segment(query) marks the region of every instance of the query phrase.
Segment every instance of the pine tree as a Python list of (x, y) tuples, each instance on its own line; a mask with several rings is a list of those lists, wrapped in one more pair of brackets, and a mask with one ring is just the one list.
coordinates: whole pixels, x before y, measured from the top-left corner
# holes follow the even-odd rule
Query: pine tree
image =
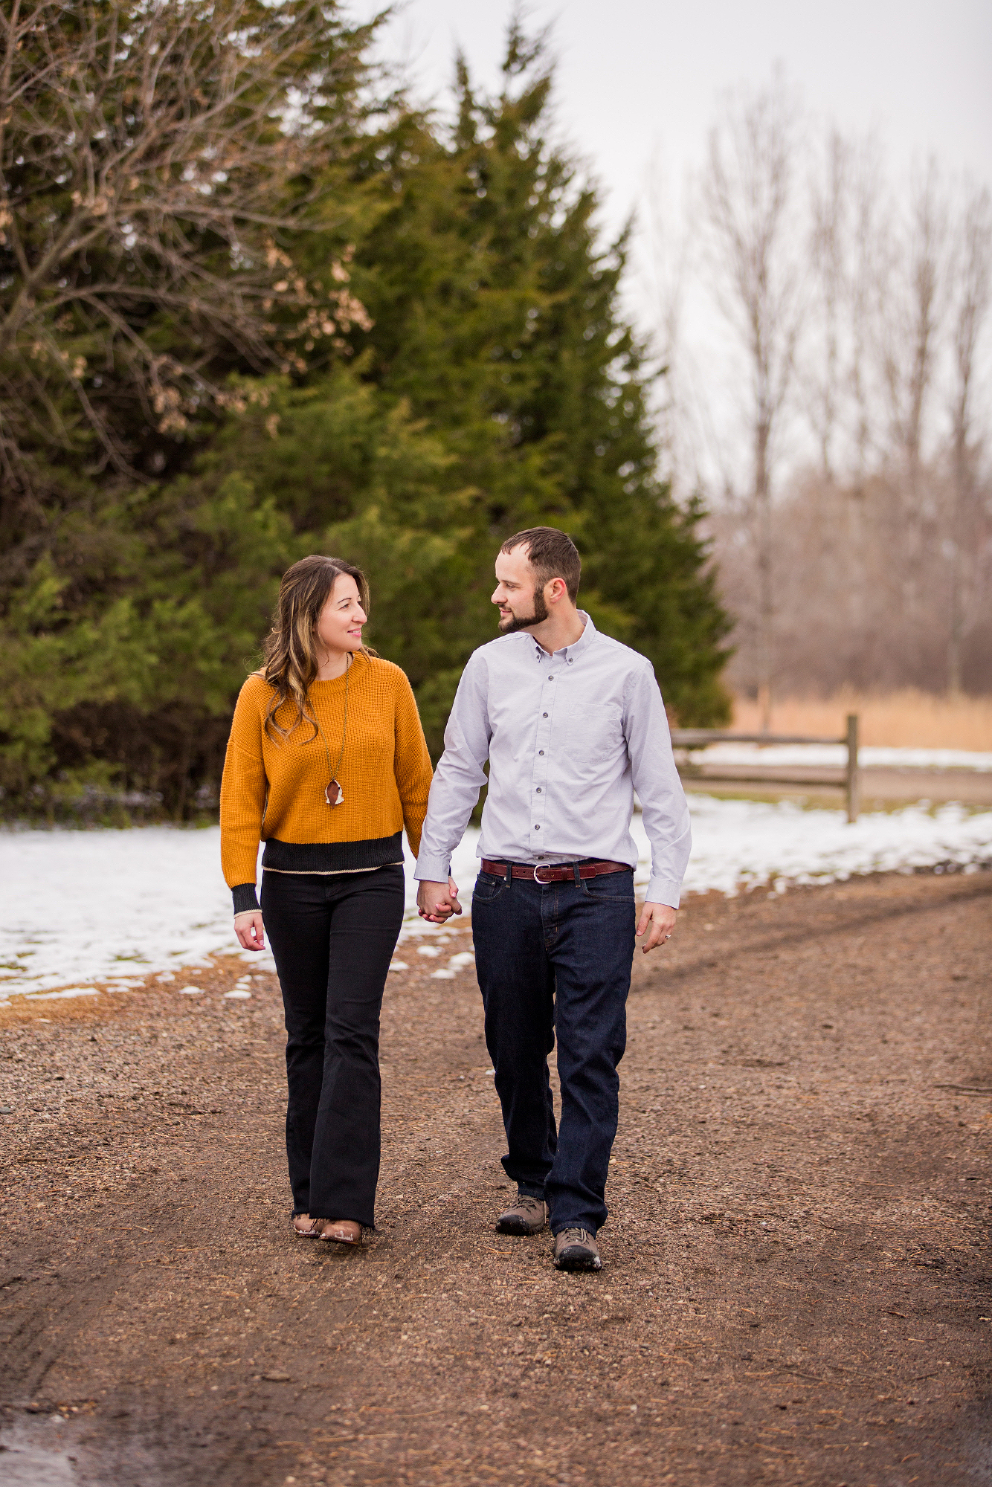
[[(552, 74), (541, 41), (530, 45), (516, 24), (509, 33), (501, 93), (494, 100), (476, 96), (463, 60), (457, 64), (457, 121), (446, 138), (410, 117), (394, 130), (384, 164), (384, 185), (394, 201), (359, 247), (355, 279), (373, 320), (367, 376), (441, 437), (454, 462), (448, 479), (472, 496), (457, 510), (461, 586), (442, 601), (456, 611), (446, 632), (447, 665), (436, 655), (413, 680), (422, 687), (440, 672), (456, 675), (469, 650), (494, 633), (489, 598), (494, 550), (510, 532), (539, 522), (561, 526), (573, 534), (584, 556), (583, 602), (601, 626), (651, 657), (671, 710), (684, 722), (700, 725), (724, 720), (728, 701), (719, 681), (728, 623), (719, 606), (697, 528), (702, 513), (697, 504), (680, 510), (657, 478), (657, 453), (647, 404), (651, 380), (643, 347), (621, 312), (620, 288), (626, 260), (626, 235), (605, 250), (598, 245), (596, 192), (579, 180), (573, 161), (547, 139)], [(443, 711), (446, 696), (432, 682), (432, 713)]]

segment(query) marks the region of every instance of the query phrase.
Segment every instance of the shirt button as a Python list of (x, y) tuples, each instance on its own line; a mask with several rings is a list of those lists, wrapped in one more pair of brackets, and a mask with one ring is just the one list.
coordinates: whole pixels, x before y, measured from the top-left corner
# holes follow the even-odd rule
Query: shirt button
[(542, 748), (541, 750), (538, 751), (539, 755), (543, 756), (545, 752)]
[(542, 787), (537, 787), (536, 793), (542, 793)]
[(539, 830), (541, 829), (539, 824), (536, 824), (534, 828), (535, 830)]
[(548, 718), (549, 714), (545, 711), (542, 715), (543, 718)]

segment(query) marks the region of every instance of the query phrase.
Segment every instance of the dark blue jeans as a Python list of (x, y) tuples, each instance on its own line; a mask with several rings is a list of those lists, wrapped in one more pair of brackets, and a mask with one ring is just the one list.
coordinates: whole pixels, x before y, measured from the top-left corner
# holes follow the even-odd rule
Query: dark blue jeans
[(295, 1214), (309, 1212), (312, 1217), (350, 1219), (372, 1228), (380, 1157), (380, 1077), (378, 1063), (379, 1014), (388, 967), (401, 925), (404, 905), (404, 874), (402, 866), (385, 866), (374, 871), (324, 875), (263, 872), (261, 906), (280, 981), (288, 1036), (286, 1054), (288, 1085), (286, 1145)]
[[(540, 885), (524, 878), (510, 881), (482, 872), (476, 882), (472, 902), (472, 923), (478, 975), (484, 1003), (487, 1047), (492, 1059), (509, 1149), (502, 1166), (521, 1191), (548, 1201), (552, 1233), (576, 1226), (595, 1234), (607, 1218), (604, 1192), (618, 1117), (618, 1065), (626, 1045), (625, 1011), (635, 940), (635, 907), (632, 870), (585, 880)], [(561, 1125), (556, 1131), (547, 1060), (556, 1040), (561, 1096)]]

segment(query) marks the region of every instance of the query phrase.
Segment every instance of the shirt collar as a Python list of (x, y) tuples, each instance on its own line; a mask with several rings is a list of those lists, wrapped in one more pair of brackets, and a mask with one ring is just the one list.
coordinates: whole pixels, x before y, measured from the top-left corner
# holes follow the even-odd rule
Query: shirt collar
[(579, 615), (584, 621), (585, 627), (583, 633), (577, 641), (563, 650), (562, 654), (569, 660), (577, 659), (580, 654), (584, 654), (594, 643), (597, 632), (594, 623), (587, 612), (579, 610)]
[(555, 653), (553, 657), (548, 656), (538, 642), (531, 637), (535, 646), (539, 659), (552, 660), (560, 656), (571, 663), (592, 646), (597, 633), (594, 623), (587, 612), (579, 610), (577, 612), (584, 622), (584, 631), (577, 641)]

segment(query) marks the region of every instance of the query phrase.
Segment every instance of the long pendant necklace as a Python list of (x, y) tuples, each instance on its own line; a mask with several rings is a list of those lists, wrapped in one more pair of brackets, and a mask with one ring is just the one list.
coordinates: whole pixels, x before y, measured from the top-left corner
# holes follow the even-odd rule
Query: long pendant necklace
[(329, 750), (315, 709), (314, 716), (324, 749), (329, 773), (331, 777), (324, 791), (325, 799), (328, 806), (333, 807), (343, 802), (343, 788), (336, 777), (342, 762), (346, 739), (348, 708), (348, 693), (352, 660), (349, 655), (346, 668), (345, 679), (344, 713), (341, 748), (337, 763), (331, 771)]

